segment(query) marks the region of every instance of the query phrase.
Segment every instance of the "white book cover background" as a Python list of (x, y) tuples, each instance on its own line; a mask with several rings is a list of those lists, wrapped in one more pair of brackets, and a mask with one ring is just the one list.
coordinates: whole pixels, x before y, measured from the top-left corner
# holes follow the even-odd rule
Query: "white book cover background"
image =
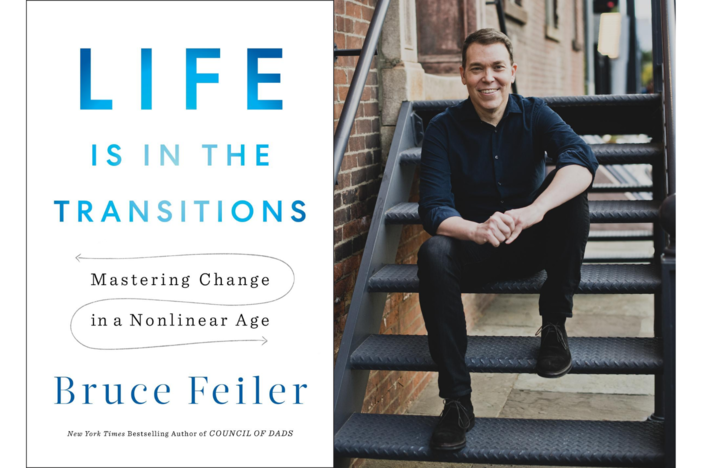
[[(331, 114), (332, 68), (331, 59), (333, 2), (28, 2), (28, 374), (28, 466), (330, 466), (332, 462), (332, 277)], [(282, 49), (282, 58), (258, 59), (258, 74), (280, 74), (280, 81), (257, 85), (260, 100), (283, 100), (283, 110), (247, 110), (247, 49)], [(186, 49), (220, 49), (220, 58), (198, 58), (197, 74), (218, 74), (218, 83), (197, 83), (197, 110), (186, 110)], [(91, 54), (91, 99), (112, 101), (112, 110), (80, 109), (80, 50), (88, 48)], [(152, 110), (141, 110), (141, 49), (152, 50)], [(147, 325), (148, 317), (194, 318), (196, 326)], [(90, 221), (79, 221), (79, 201), (91, 202)], [(244, 166), (236, 156), (228, 166), (227, 145), (237, 154), (244, 144)], [(148, 222), (134, 210), (130, 221), (130, 200), (143, 211), (148, 200)], [(248, 277), (248, 285), (226, 286), (226, 277)], [(153, 277), (178, 277), (180, 286), (165, 286)], [(174, 156), (178, 145), (178, 166), (166, 155), (161, 166), (161, 144)], [(105, 384), (114, 402), (120, 383), (122, 404), (105, 402)], [(74, 401), (68, 405), (67, 378), (72, 378)], [(96, 286), (93, 276), (105, 273), (106, 286)], [(158, 208), (165, 199), (172, 218)], [(162, 405), (155, 400), (154, 389), (160, 386)], [(215, 273), (224, 279), (223, 286), (214, 286)], [(122, 161), (107, 155), (110, 144)], [(243, 200), (236, 210), (239, 221), (231, 214), (232, 205)], [(110, 277), (119, 278), (119, 286), (108, 286)], [(204, 145), (212, 145), (211, 166)], [(264, 222), (264, 200), (275, 212), (268, 211)], [(149, 164), (145, 165), (145, 145), (149, 145)], [(62, 223), (58, 201), (65, 201)], [(84, 385), (89, 385), (89, 401), (86, 405)]]

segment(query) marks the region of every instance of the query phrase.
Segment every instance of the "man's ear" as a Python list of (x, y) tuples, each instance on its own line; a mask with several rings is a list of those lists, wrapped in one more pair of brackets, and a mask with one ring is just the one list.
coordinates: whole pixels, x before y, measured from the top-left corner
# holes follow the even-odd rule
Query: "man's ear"
[(464, 71), (465, 71), (462, 66), (459, 66), (459, 71), (461, 79), (463, 85), (467, 85), (464, 75)]
[(515, 63), (513, 64), (512, 65), (512, 75), (511, 82), (514, 83), (516, 79), (517, 64)]

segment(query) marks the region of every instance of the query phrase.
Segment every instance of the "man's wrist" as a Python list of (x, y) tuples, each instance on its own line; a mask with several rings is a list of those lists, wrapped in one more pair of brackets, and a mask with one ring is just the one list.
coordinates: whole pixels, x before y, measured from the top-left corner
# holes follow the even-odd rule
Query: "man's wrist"
[(549, 209), (543, 202), (543, 201), (537, 199), (533, 204), (532, 202), (531, 208), (541, 217), (543, 217), (549, 210)]
[(475, 241), (475, 233), (478, 225), (477, 223), (466, 220), (466, 226), (465, 231), (467, 239), (467, 240), (471, 241)]

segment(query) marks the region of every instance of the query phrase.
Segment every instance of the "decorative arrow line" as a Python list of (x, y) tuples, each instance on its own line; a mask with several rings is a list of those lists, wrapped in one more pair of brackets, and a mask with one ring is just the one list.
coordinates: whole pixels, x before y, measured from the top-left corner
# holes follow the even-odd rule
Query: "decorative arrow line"
[(73, 330), (71, 328), (71, 332), (75, 340), (81, 345), (89, 349), (98, 350), (116, 350), (120, 351), (125, 350), (146, 349), (168, 347), (183, 346), (200, 344), (204, 344), (236, 342), (256, 342), (263, 341), (261, 346), (265, 345), (269, 341), (264, 337), (262, 335), (262, 339), (258, 340), (251, 339), (249, 340), (245, 339), (241, 340), (227, 340), (207, 341), (197, 342), (166, 345), (145, 346), (141, 347), (121, 348), (99, 348), (88, 346), (83, 343), (73, 334)]
[(279, 261), (283, 263), (292, 270), (292, 268), (284, 261), (275, 257), (265, 255), (245, 253), (205, 253), (183, 254), (148, 256), (132, 257), (83, 257), (80, 253), (74, 258), (79, 262), (82, 260), (126, 260), (149, 259), (179, 257), (204, 256), (240, 256), (261, 257)]

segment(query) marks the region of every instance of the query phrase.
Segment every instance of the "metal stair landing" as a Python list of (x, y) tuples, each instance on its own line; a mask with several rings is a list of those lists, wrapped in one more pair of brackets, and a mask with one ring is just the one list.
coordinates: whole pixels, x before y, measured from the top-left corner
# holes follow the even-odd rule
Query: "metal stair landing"
[(503, 418), (478, 418), (474, 428), (466, 434), (467, 446), (461, 451), (445, 453), (433, 451), (428, 446), (432, 431), (438, 421), (438, 417), (420, 416), (361, 414), (357, 413), (352, 415), (335, 436), (334, 442), (336, 453), (341, 457), (499, 464), (522, 464), (560, 466), (614, 467), (664, 467), (663, 436), (663, 424), (654, 422), (554, 420), (509, 419)]

